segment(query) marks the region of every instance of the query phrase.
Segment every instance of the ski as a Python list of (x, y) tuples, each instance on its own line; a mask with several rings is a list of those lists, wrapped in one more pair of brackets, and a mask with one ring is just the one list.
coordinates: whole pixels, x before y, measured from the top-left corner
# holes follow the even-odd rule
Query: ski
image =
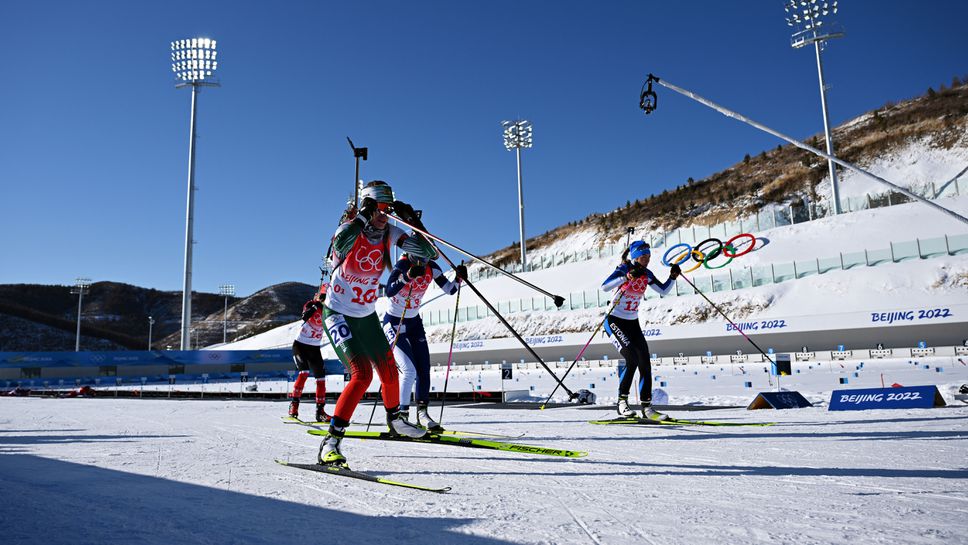
[[(466, 437), (485, 437), (501, 439), (516, 439), (524, 437), (524, 433), (517, 435), (508, 435), (479, 432), (475, 432), (463, 430), (452, 430), (448, 429), (441, 432), (430, 432), (440, 435), (450, 435)], [(300, 425), (316, 429), (328, 429), (329, 423), (325, 422), (318, 422), (306, 421), (290, 416), (282, 417), (284, 423)], [(357, 422), (352, 422), (352, 425), (365, 426), (365, 423)]]
[(614, 419), (598, 420), (589, 421), (589, 423), (599, 425), (634, 425), (699, 426), (740, 427), (759, 427), (772, 426), (776, 422), (738, 422), (706, 421), (675, 419), (671, 418), (663, 421), (658, 421), (644, 418), (634, 417), (619, 417)]
[[(509, 435), (479, 432), (475, 432), (464, 430), (445, 429), (441, 431), (433, 431), (427, 430), (429, 433), (439, 435), (450, 435), (466, 437), (483, 437), (501, 439), (518, 439), (523, 437), (527, 434), (523, 433), (516, 435)], [(366, 426), (366, 424), (359, 422), (352, 422), (352, 425)], [(419, 427), (426, 430), (427, 428), (421, 425)]]
[(309, 421), (303, 420), (299, 418), (290, 416), (286, 416), (281, 418), (284, 423), (301, 425), (311, 427), (318, 429), (323, 429), (329, 427), (329, 422), (315, 421)]
[[(437, 444), (532, 454), (573, 458), (585, 457), (589, 453), (582, 451), (574, 451), (519, 444), (451, 436), (432, 434), (419, 438), (413, 438), (382, 432), (346, 431), (344, 437), (368, 440), (375, 440), (409, 442), (431, 444)], [(323, 436), (329, 435), (325, 430), (309, 429), (306, 433)]]
[(274, 461), (281, 465), (295, 468), (333, 475), (348, 477), (387, 485), (439, 493), (445, 493), (451, 490), (451, 487), (438, 488), (430, 487), (404, 482), (395, 481), (378, 477), (365, 473), (338, 466), (329, 466), (318, 464), (291, 463), (277, 459)]

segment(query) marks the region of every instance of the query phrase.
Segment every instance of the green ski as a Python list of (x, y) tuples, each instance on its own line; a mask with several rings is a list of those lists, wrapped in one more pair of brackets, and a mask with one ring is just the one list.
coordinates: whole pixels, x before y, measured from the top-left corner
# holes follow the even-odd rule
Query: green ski
[(450, 487), (439, 488), (429, 487), (403, 482), (395, 481), (352, 470), (348, 468), (339, 466), (330, 466), (318, 464), (292, 463), (276, 459), (275, 462), (284, 466), (328, 474), (353, 478), (387, 485), (413, 489), (439, 493), (444, 493), (450, 491)]
[(705, 421), (678, 419), (671, 418), (663, 421), (658, 421), (644, 418), (634, 417), (619, 417), (614, 419), (598, 420), (589, 421), (589, 423), (599, 425), (634, 425), (699, 426), (738, 427), (759, 427), (772, 426), (776, 422), (734, 422), (712, 421)]
[[(368, 440), (394, 441), (433, 444), (441, 444), (471, 448), (475, 448), (532, 454), (574, 458), (585, 457), (589, 453), (582, 451), (574, 451), (511, 443), (442, 435), (430, 434), (420, 438), (413, 438), (382, 432), (374, 432), (352, 431), (347, 430), (344, 438), (354, 438)], [(325, 430), (309, 429), (306, 433), (323, 436), (329, 435)]]
[[(522, 437), (526, 434), (520, 434), (516, 436), (461, 430), (452, 430), (448, 429), (441, 432), (431, 432), (440, 435), (450, 435), (468, 437), (486, 437), (502, 439), (517, 439)], [(306, 421), (293, 417), (287, 416), (282, 418), (283, 422), (289, 424), (296, 424), (316, 429), (328, 429), (329, 422), (318, 422)], [(357, 422), (351, 424), (362, 426), (366, 425), (365, 423)]]

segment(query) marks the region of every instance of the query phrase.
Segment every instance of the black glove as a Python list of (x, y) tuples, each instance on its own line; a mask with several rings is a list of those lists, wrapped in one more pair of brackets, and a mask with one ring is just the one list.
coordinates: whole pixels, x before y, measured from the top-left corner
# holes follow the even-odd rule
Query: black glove
[(633, 263), (628, 274), (629, 278), (634, 279), (638, 278), (646, 274), (646, 268), (641, 265), (637, 263)]
[(372, 220), (373, 215), (377, 209), (378, 204), (376, 200), (369, 197), (367, 197), (362, 200), (360, 209), (358, 214), (362, 216), (368, 221)]
[(316, 312), (322, 308), (322, 303), (319, 301), (314, 299), (307, 302), (304, 306), (302, 315), (302, 319), (304, 322), (309, 320)]
[(412, 206), (404, 202), (398, 200), (393, 202), (393, 211), (400, 219), (414, 227), (424, 230), (424, 228), (419, 214), (414, 210)]
[(462, 264), (455, 266), (454, 270), (457, 278), (461, 280), (467, 280), (468, 276), (468, 272), (466, 266)]
[(681, 270), (678, 264), (673, 264), (670, 269), (670, 279), (674, 279), (678, 278), (681, 274)]
[(413, 263), (408, 270), (407, 275), (409, 279), (414, 279), (424, 275), (426, 272), (426, 266), (418, 263)]

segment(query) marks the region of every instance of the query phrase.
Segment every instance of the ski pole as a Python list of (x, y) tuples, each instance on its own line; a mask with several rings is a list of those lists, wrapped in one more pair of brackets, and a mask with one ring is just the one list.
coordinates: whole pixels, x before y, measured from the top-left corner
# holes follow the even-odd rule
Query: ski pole
[[(469, 279), (465, 279), (464, 281), (478, 297), (502, 323), (522, 345), (535, 360), (557, 381), (558, 385), (568, 393), (570, 398), (575, 398), (577, 395), (564, 385), (558, 377), (536, 353), (490, 302), (489, 300), (485, 298)], [(436, 250), (448, 263), (452, 268), (456, 268), (455, 263), (434, 244)]]
[[(614, 309), (617, 305), (628, 284), (627, 280), (619, 289), (605, 317), (599, 322), (591, 336), (580, 351), (573, 362), (568, 368), (562, 378), (562, 383), (566, 379), (572, 369), (581, 358), (587, 348), (597, 335), (603, 326), (607, 317)], [(557, 385), (545, 401), (538, 409), (544, 410), (546, 405), (550, 402), (554, 395), (558, 389)]]
[[(775, 367), (774, 361), (748, 336), (743, 332), (741, 328), (737, 325), (714, 303), (683, 274), (679, 275), (699, 294), (721, 315), (733, 326), (734, 330), (736, 330), (766, 358), (768, 362)], [(772, 386), (772, 380), (770, 377), (770, 383)]]
[(390, 218), (427, 237), (490, 267), (516, 281), (548, 297), (552, 298), (557, 308), (561, 307), (565, 301), (563, 297), (558, 295), (553, 294), (507, 271), (486, 260), (440, 238), (427, 232), (424, 228), (417, 227), (401, 219), (394, 215), (390, 214)]
[[(407, 303), (404, 308), (401, 314), (401, 318), (396, 330), (392, 344), (391, 344), (389, 353), (393, 358), (393, 353), (402, 327), (407, 308), (409, 308), (413, 285), (411, 283), (408, 288), (408, 294), (406, 298)], [(378, 401), (378, 399), (375, 399), (372, 411), (367, 426), (366, 430), (368, 432), (375, 412)], [(381, 385), (381, 394), (382, 392), (382, 383)], [(396, 365), (395, 360), (394, 361), (394, 365)]]
[(462, 282), (459, 282), (456, 296), (454, 322), (453, 323), (451, 339), (447, 365), (445, 376), (445, 382), (441, 399), (441, 408), (438, 423), (441, 423), (446, 399), (446, 395), (449, 379), (449, 374), (451, 366), (453, 353), (453, 348), (455, 339), (457, 318), (457, 314), (459, 306), (460, 290), (462, 286)]

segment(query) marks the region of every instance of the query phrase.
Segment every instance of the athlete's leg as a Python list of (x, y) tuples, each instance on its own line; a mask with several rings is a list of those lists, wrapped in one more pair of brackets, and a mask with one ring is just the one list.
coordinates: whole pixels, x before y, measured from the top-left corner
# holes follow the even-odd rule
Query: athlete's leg
[(417, 388), (415, 397), (417, 402), (425, 404), (429, 403), (430, 381), (430, 358), (429, 349), (423, 325), (422, 319), (418, 315), (412, 322), (407, 324), (407, 336), (411, 348), (412, 358), (412, 363), (416, 371), (416, 384)]
[(399, 394), (401, 409), (409, 407), (413, 386), (417, 379), (417, 372), (413, 365), (412, 349), (407, 332), (407, 325), (400, 325), (400, 318), (386, 315), (383, 322), (383, 329), (388, 341), (393, 347), (393, 354), (400, 379), (400, 394)]

